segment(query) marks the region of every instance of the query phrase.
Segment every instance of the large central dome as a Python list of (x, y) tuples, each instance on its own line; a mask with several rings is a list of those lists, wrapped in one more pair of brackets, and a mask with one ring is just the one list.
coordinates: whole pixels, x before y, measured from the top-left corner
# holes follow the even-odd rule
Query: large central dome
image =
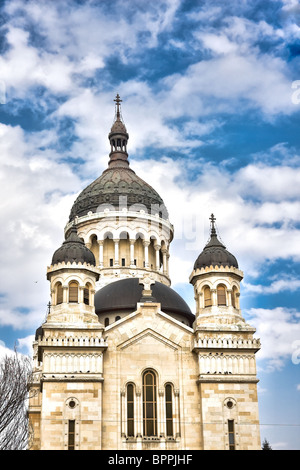
[(115, 119), (108, 137), (110, 142), (111, 148), (109, 165), (99, 178), (98, 178), (82, 191), (74, 203), (70, 213), (69, 221), (71, 222), (76, 216), (81, 217), (86, 215), (90, 212), (101, 212), (106, 208), (112, 207), (116, 210), (121, 210), (125, 207), (134, 211), (146, 210), (144, 211), (153, 216), (157, 214), (164, 219), (168, 219), (168, 212), (161, 197), (152, 187), (135, 174), (135, 173), (129, 166), (127, 148), (127, 144), (129, 137), (124, 123), (122, 120), (120, 110), (120, 99), (118, 94), (116, 100), (117, 106)]
[[(104, 315), (115, 313), (127, 314), (135, 311), (137, 307), (137, 303), (141, 301), (143, 288), (138, 279), (134, 278), (130, 278), (113, 282), (99, 290), (95, 295), (95, 310), (100, 319), (104, 324)], [(180, 320), (185, 320), (191, 326), (195, 318), (186, 302), (178, 293), (169, 287), (159, 282), (155, 282), (151, 287), (154, 300), (161, 304), (161, 310), (165, 313)]]
[(125, 207), (132, 210), (137, 211), (142, 209), (152, 215), (159, 214), (163, 219), (168, 219), (168, 212), (161, 197), (152, 187), (135, 174), (133, 169), (116, 166), (106, 169), (99, 178), (98, 178), (82, 191), (74, 203), (70, 215), (69, 221), (73, 221), (76, 216), (81, 217), (92, 211), (92, 212), (103, 211), (105, 207), (109, 207), (113, 206), (116, 211)]

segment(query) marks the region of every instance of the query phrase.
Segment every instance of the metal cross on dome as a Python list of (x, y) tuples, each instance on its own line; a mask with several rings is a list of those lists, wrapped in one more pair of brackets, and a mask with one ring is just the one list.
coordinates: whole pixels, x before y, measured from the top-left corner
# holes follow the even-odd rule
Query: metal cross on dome
[(117, 116), (119, 119), (120, 115), (120, 104), (122, 101), (120, 98), (119, 94), (117, 94), (115, 99), (114, 100), (116, 103), (117, 111), (116, 109), (117, 113)]
[(212, 213), (210, 218), (209, 219), (211, 222), (211, 235), (216, 234), (215, 225), (216, 218), (215, 218), (213, 213)]

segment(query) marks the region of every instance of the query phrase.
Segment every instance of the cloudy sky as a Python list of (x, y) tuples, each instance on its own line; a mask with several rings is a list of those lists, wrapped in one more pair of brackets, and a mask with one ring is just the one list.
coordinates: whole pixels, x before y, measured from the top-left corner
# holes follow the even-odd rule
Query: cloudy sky
[(46, 268), (54, 252), (63, 242), (63, 231), (73, 202), (79, 192), (100, 175), (107, 166), (109, 149), (107, 136), (114, 118), (114, 97), (118, 92), (123, 100), (122, 113), (130, 136), (128, 149), (132, 168), (158, 191), (167, 205), (175, 231), (170, 258), (172, 285), (186, 300), (194, 311), (193, 290), (188, 281), (195, 260), (208, 239), (210, 213), (216, 214), (218, 234), (228, 249), (236, 256), (244, 273), (241, 301), (244, 318), (256, 328), (263, 347), (257, 356), (261, 434), (262, 439), (267, 438), (274, 449), (300, 449), (300, 311), (299, 304), (300, 282), (300, 149), (299, 128), (300, 106), (300, 8), (297, 0), (232, 1), (202, 0), (127, 0), (66, 0), (62, 2), (39, 0), (10, 0), (1, 2), (0, 11), (0, 163), (1, 219), (0, 350), (13, 349), (15, 344), (22, 353), (31, 353), (32, 335), (45, 318), (49, 296)]

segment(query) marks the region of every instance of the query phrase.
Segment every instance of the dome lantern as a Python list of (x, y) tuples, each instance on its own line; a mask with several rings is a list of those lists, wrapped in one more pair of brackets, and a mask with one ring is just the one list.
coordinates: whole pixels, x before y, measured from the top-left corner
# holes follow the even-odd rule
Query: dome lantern
[(190, 277), (190, 283), (194, 286), (194, 290), (196, 303), (196, 328), (201, 325), (216, 325), (241, 324), (245, 322), (241, 314), (239, 301), (240, 291), (240, 282), (243, 278), (243, 272), (239, 270), (238, 264), (236, 259), (218, 239), (215, 224), (215, 218), (212, 213), (210, 218), (211, 224), (210, 239), (196, 260), (193, 271)]
[(215, 267), (216, 266), (231, 267), (231, 266), (238, 269), (238, 263), (234, 255), (227, 251), (225, 246), (220, 242), (217, 236), (215, 225), (216, 219), (212, 213), (210, 218), (211, 224), (211, 228), (210, 239), (203, 250), (198, 257), (194, 265), (194, 270), (199, 269), (211, 266)]
[(120, 109), (122, 100), (120, 98), (119, 94), (117, 94), (115, 99), (116, 107), (115, 119), (110, 132), (108, 136), (110, 142), (111, 148), (109, 164), (109, 168), (120, 167), (128, 167), (129, 165), (127, 149), (127, 144), (129, 137), (127, 132), (126, 127), (122, 119)]

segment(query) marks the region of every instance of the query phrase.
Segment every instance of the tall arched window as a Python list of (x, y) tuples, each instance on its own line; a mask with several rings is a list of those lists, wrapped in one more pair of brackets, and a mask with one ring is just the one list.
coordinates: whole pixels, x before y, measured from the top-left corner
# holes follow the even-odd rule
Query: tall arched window
[(231, 292), (231, 296), (232, 306), (235, 308), (237, 308), (236, 297), (237, 292), (237, 288), (234, 286)]
[(226, 293), (225, 286), (221, 284), (217, 286), (217, 300), (218, 306), (226, 306)]
[(134, 436), (134, 385), (130, 383), (130, 384), (127, 385), (127, 436), (130, 437)]
[(171, 384), (166, 384), (165, 389), (165, 398), (166, 418), (166, 433), (167, 437), (169, 437), (173, 436), (173, 402), (172, 397), (173, 393), (173, 388)]
[(153, 371), (149, 370), (144, 373), (143, 378), (143, 432), (144, 436), (157, 436), (157, 392), (156, 377)]
[(69, 303), (78, 303), (78, 284), (75, 282), (70, 282), (69, 287)]
[(56, 303), (57, 305), (63, 303), (63, 291), (62, 284), (60, 283), (58, 283), (56, 289)]
[(210, 289), (207, 285), (204, 289), (204, 306), (207, 307), (212, 306), (211, 290)]
[(89, 305), (90, 303), (90, 285), (88, 284), (86, 284), (84, 288), (84, 304)]

